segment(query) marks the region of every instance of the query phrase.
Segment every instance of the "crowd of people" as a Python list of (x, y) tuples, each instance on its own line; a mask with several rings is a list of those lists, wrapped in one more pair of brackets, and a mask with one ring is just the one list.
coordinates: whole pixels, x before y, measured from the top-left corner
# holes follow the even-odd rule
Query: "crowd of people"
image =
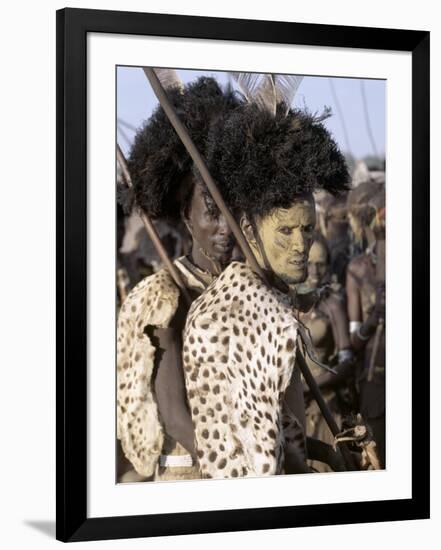
[[(222, 89), (214, 79), (203, 77), (185, 87), (174, 82), (165, 90), (172, 105), (204, 159), (227, 206), (245, 237), (247, 251), (239, 246), (229, 225), (161, 105), (138, 131), (126, 163), (134, 186), (130, 187), (118, 171), (117, 352), (117, 482), (219, 478), (385, 468), (385, 170), (370, 170), (361, 162), (350, 175), (344, 157), (320, 117), (290, 107), (276, 89), (262, 99), (262, 89), (253, 97)], [(139, 212), (153, 220), (176, 273), (164, 266), (140, 219)], [(339, 430), (331, 430), (316, 393), (318, 389)], [(297, 363), (303, 358), (316, 383), (308, 384)], [(351, 467), (341, 451), (343, 445), (351, 458)]]

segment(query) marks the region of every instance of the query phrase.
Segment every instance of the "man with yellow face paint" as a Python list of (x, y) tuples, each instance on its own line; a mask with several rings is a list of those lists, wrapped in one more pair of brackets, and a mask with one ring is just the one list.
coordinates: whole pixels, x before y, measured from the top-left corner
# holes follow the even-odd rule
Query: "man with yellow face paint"
[(308, 254), (312, 241), (312, 237), (315, 225), (315, 209), (314, 200), (311, 194), (297, 196), (290, 207), (276, 209), (267, 216), (260, 219), (257, 227), (245, 214), (241, 219), (241, 226), (261, 267), (276, 274), (284, 282), (288, 285), (295, 285), (304, 281), (307, 275), (307, 268)]
[(193, 304), (188, 315), (184, 335), (183, 363), (195, 435), (195, 445), (202, 477), (217, 478), (307, 472), (304, 428), (305, 412), (300, 374), (295, 362), (299, 323), (294, 313), (293, 296), (307, 275), (307, 262), (315, 224), (314, 190), (321, 188), (335, 194), (347, 190), (348, 174), (344, 160), (335, 143), (320, 121), (306, 113), (292, 110), (282, 103), (272, 112), (254, 104), (246, 104), (237, 109), (225, 120), (215, 126), (209, 140), (206, 155), (211, 173), (223, 186), (225, 200), (237, 217), (246, 238), (260, 266), (273, 284), (269, 285), (245, 263), (232, 262), (220, 276)]

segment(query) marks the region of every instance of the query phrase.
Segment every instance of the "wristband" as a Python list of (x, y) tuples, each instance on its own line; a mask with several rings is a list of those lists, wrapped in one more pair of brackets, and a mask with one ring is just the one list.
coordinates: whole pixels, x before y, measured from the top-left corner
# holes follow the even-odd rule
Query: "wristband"
[(341, 363), (347, 361), (349, 361), (353, 359), (353, 354), (351, 349), (343, 349), (338, 352), (338, 362)]
[(350, 334), (356, 333), (359, 329), (361, 327), (362, 323), (358, 321), (350, 321), (349, 326), (349, 330)]

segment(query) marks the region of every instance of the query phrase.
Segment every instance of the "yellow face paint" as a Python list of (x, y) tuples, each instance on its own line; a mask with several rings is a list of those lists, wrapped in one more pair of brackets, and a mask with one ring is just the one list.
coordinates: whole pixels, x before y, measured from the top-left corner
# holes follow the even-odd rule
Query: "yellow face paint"
[(252, 243), (259, 263), (263, 269), (269, 268), (284, 281), (288, 284), (295, 284), (305, 281), (307, 274), (307, 264), (309, 251), (312, 243), (313, 233), (316, 222), (314, 200), (312, 196), (298, 198), (292, 206), (286, 209), (279, 208), (274, 210), (268, 215), (256, 221), (257, 229), (261, 243)]

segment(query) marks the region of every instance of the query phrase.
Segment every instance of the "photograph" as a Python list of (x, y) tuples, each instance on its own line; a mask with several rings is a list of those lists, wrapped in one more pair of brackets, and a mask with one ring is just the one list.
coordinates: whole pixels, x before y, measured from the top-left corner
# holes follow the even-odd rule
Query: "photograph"
[(380, 79), (129, 66), (115, 66), (116, 92), (115, 206), (116, 214), (116, 429), (115, 478), (117, 483), (198, 480), (387, 469), (386, 438), (386, 79)]
[(429, 514), (429, 456), (428, 287), (428, 119), (429, 37), (426, 31), (143, 13), (66, 9), (57, 14), (57, 539), (68, 541), (274, 529), (424, 518)]
[(441, 513), (437, 392), (441, 384), (441, 369), (436, 367), (436, 339), (441, 298), (435, 287), (441, 276), (437, 235), (441, 233), (441, 186), (435, 183), (441, 138), (431, 120), (441, 114), (440, 20), (434, 2), (394, 4), (373, 0), (364, 8), (348, 0), (333, 2), (162, 0), (93, 3), (89, 0), (6, 3), (3, 57), (2, 116), (4, 259), (3, 387), (2, 549), (50, 550), (61, 543), (98, 543), (107, 550), (146, 548), (153, 550), (317, 549), (432, 548), (441, 537)]

